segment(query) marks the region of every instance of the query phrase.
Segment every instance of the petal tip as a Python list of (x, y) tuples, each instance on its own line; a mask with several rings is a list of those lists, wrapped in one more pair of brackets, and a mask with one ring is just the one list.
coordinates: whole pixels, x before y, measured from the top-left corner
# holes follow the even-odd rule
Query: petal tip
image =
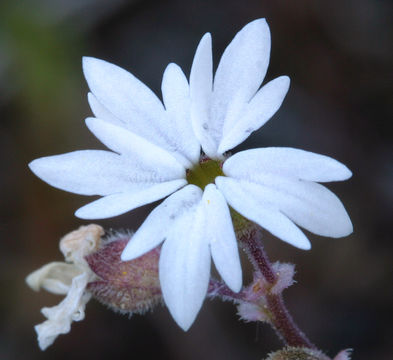
[[(177, 324), (183, 331), (187, 332), (190, 328), (195, 320), (195, 318), (185, 317), (174, 317), (174, 319)], [(173, 317), (173, 314), (172, 315)]]
[(307, 237), (303, 234), (303, 236), (302, 238), (297, 240), (298, 241), (285, 241), (297, 248), (301, 250), (310, 250), (311, 248), (311, 243)]
[(81, 211), (82, 208), (79, 209), (74, 212), (74, 215), (79, 218), (84, 220), (88, 220), (89, 219), (85, 216), (83, 211)]
[(145, 251), (140, 251), (140, 247), (138, 253), (138, 249), (134, 246), (131, 245), (131, 240), (130, 238), (127, 244), (122, 252), (120, 257), (121, 259), (121, 261), (130, 261), (135, 259), (141, 256), (147, 252)]
[(172, 62), (168, 64), (164, 71), (164, 76), (168, 71), (172, 71), (181, 69), (179, 65), (173, 62)]
[(120, 257), (121, 261), (128, 261), (132, 260), (132, 256), (130, 256), (129, 251), (126, 249), (128, 249), (128, 245), (124, 248), (123, 252), (122, 252)]
[(97, 60), (96, 58), (88, 56), (83, 56), (82, 59), (82, 67), (84, 71), (87, 70), (87, 66), (88, 67), (94, 62)]
[(303, 246), (299, 247), (301, 250), (307, 250), (305, 251), (311, 250), (311, 243), (307, 243), (309, 244), (304, 244)]
[(202, 37), (201, 41), (202, 40), (207, 41), (211, 41), (212, 37), (211, 33), (210, 32), (206, 32)]
[(352, 177), (353, 173), (352, 172), (349, 168), (345, 166), (345, 169), (343, 177), (344, 177), (344, 180), (346, 180)]
[(99, 70), (96, 65), (102, 65), (106, 63), (109, 64), (104, 60), (103, 60), (93, 57), (84, 56), (83, 58), (82, 56), (82, 67), (83, 73), (87, 81), (92, 77), (97, 70)]
[(88, 65), (89, 63), (99, 61), (103, 61), (94, 57), (88, 56), (82, 56), (82, 64), (84, 65)]
[(88, 203), (80, 208), (74, 212), (74, 216), (75, 216), (83, 220), (91, 220), (95, 219), (106, 218), (105, 216), (103, 217), (98, 216), (100, 215), (95, 214), (91, 214), (90, 211), (89, 207), (90, 203)]
[(284, 85), (285, 83), (288, 87), (289, 89), (290, 84), (290, 80), (289, 76), (285, 75), (282, 76), (281, 77), (280, 75), (279, 80), (280, 78)]
[(36, 159), (32, 161), (28, 164), (29, 169), (33, 172), (34, 175), (47, 182), (44, 178), (45, 173), (47, 173), (48, 167), (48, 160), (52, 157), (50, 156), (46, 156), (48, 157), (44, 157)]
[(267, 25), (267, 23), (266, 18), (259, 18), (257, 19), (256, 19), (250, 22), (248, 25), (254, 24), (263, 25)]
[(198, 50), (201, 51), (200, 49), (205, 49), (203, 48), (208, 47), (211, 51), (212, 45), (212, 37), (210, 32), (206, 32), (202, 37), (198, 45), (197, 50), (198, 53)]
[(39, 160), (40, 159), (36, 159), (34, 160), (29, 163), (28, 164), (29, 169), (35, 174), (36, 174), (37, 169), (39, 165), (38, 166)]
[(266, 35), (270, 37), (270, 29), (268, 24), (266, 20), (266, 18), (259, 18), (246, 24), (241, 31), (248, 29), (254, 31), (263, 31)]
[(348, 236), (352, 234), (354, 230), (353, 227), (353, 225), (349, 217), (349, 215), (347, 215), (347, 217), (344, 221), (344, 225), (343, 225), (341, 230), (336, 237), (339, 238)]
[(242, 277), (240, 277), (240, 278), (233, 281), (232, 282), (231, 284), (227, 284), (228, 286), (233, 292), (238, 293), (242, 288)]
[(87, 117), (85, 120), (86, 127), (87, 126), (90, 130), (90, 128), (96, 120), (100, 120), (99, 119), (92, 117)]

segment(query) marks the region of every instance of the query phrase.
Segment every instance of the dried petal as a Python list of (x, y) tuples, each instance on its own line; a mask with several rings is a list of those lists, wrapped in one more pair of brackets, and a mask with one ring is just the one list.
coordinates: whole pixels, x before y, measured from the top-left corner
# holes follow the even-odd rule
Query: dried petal
[(84, 319), (84, 310), (86, 304), (90, 298), (90, 294), (86, 293), (85, 289), (88, 279), (88, 273), (82, 273), (73, 279), (69, 292), (63, 301), (54, 307), (42, 309), (42, 313), (48, 320), (34, 327), (38, 336), (38, 340), (41, 350), (44, 350), (52, 344), (59, 334), (65, 334), (69, 332), (73, 321), (80, 321)]
[(64, 256), (67, 262), (72, 262), (76, 264), (85, 264), (84, 257), (89, 254), (97, 250), (101, 243), (101, 238), (104, 234), (104, 230), (101, 226), (94, 224), (90, 224), (86, 226), (82, 226), (78, 229), (69, 233), (63, 237), (60, 241), (60, 249)]
[(39, 291), (41, 287), (42, 288), (49, 292), (56, 294), (60, 294), (65, 295), (69, 291), (73, 278), (78, 275), (82, 273), (82, 269), (79, 268), (71, 264), (67, 264), (63, 262), (51, 262), (27, 276), (26, 280), (27, 284), (35, 291)]

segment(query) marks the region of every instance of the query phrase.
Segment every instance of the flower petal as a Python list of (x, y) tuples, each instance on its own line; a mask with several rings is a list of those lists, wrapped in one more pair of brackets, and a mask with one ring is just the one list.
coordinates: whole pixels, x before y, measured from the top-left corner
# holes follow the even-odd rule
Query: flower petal
[(194, 206), (199, 203), (202, 197), (202, 190), (198, 187), (194, 185), (188, 185), (170, 196), (154, 209), (149, 215), (133, 236), (123, 251), (121, 257), (122, 261), (127, 261), (132, 260), (144, 254), (160, 244), (166, 238), (169, 231), (178, 221), (182, 221), (183, 215), (189, 211), (189, 208)]
[(78, 217), (84, 219), (100, 219), (112, 217), (125, 213), (136, 208), (150, 203), (163, 198), (172, 193), (187, 183), (184, 179), (153, 184), (149, 187), (139, 191), (119, 193), (106, 196), (90, 203), (77, 210), (75, 214)]
[(126, 123), (121, 120), (111, 113), (105, 106), (100, 103), (94, 94), (90, 92), (89, 94), (88, 92), (88, 101), (91, 109), (95, 117), (109, 122), (115, 125), (126, 127)]
[(260, 174), (257, 183), (241, 180), (234, 180), (241, 189), (250, 193), (259, 202), (274, 207), (284, 214), (298, 225), (318, 235), (333, 237), (341, 237), (349, 235), (353, 230), (351, 221), (344, 207), (339, 199), (330, 191), (325, 187), (317, 183), (306, 181), (288, 178), (270, 174)]
[(214, 78), (214, 86), (211, 116), (212, 126), (216, 135), (217, 143), (221, 142), (223, 133), (224, 124), (227, 122), (228, 112), (234, 102), (239, 103), (248, 103), (260, 86), (266, 73), (269, 61), (270, 51), (270, 31), (265, 19), (258, 19), (246, 25), (241, 31), (239, 31), (223, 53)]
[[(171, 150), (173, 146), (167, 138), (167, 119), (164, 107), (156, 95), (145, 85), (129, 72), (115, 65), (105, 61), (89, 57), (83, 57), (83, 69), (85, 77), (92, 92), (101, 105), (123, 123), (125, 127), (134, 133), (167, 150)], [(109, 120), (106, 112), (104, 120)], [(95, 110), (97, 110), (97, 104), (95, 104)], [(102, 116), (102, 107), (100, 110)]]
[[(227, 117), (224, 125), (223, 138), (218, 149), (218, 153), (223, 153), (233, 148), (243, 142), (253, 131), (257, 130), (265, 124), (275, 113), (280, 107), (289, 88), (290, 79), (286, 76), (282, 76), (271, 81), (262, 87), (252, 99), (252, 100), (241, 109), (243, 111), (240, 117), (239, 112)], [(229, 115), (233, 114), (229, 111)]]
[(347, 236), (353, 232), (353, 227), (349, 216), (342, 203), (337, 196), (325, 187), (317, 183), (302, 181), (296, 183), (292, 183), (291, 188), (286, 191), (278, 190), (271, 190), (269, 196), (273, 197), (283, 213), (300, 226), (315, 234), (325, 236), (336, 238)]
[(231, 178), (221, 177), (217, 177), (215, 181), (218, 188), (224, 195), (229, 205), (242, 215), (250, 220), (255, 222), (279, 238), (301, 249), (310, 249), (311, 245), (307, 238), (299, 228), (273, 205), (263, 201), (259, 197), (260, 193), (255, 191), (256, 189), (250, 185)]
[(339, 199), (333, 193), (323, 186), (317, 183), (307, 181), (290, 179), (270, 174), (260, 175), (258, 183), (240, 180), (235, 180), (240, 188), (253, 194), (256, 200), (263, 204), (276, 208), (297, 224), (306, 229), (318, 235), (333, 237), (341, 237), (349, 235), (353, 230), (351, 221), (344, 207)]
[(190, 92), (187, 79), (179, 66), (175, 64), (171, 63), (167, 67), (164, 73), (162, 83), (162, 91), (164, 104), (168, 115), (168, 126), (167, 130), (174, 145), (177, 152), (182, 154), (193, 163), (198, 162), (200, 154), (200, 146), (198, 141), (194, 134), (191, 123)]
[(164, 111), (162, 104), (155, 94), (145, 85), (129, 72), (117, 66), (106, 61), (90, 57), (83, 57), (83, 69), (85, 77), (92, 92), (97, 98), (99, 102), (105, 106), (110, 112), (123, 121), (127, 122), (131, 125), (135, 125), (136, 129), (141, 129), (149, 124), (158, 125), (161, 117)]
[(173, 178), (185, 178), (185, 169), (171, 154), (159, 147), (139, 136), (119, 126), (117, 126), (103, 120), (94, 118), (87, 118), (86, 124), (90, 131), (103, 143), (109, 148), (126, 156), (135, 163), (136, 166), (140, 168), (148, 167), (160, 176), (169, 176)]
[(162, 174), (154, 177), (153, 174), (140, 171), (134, 168), (128, 160), (123, 157), (109, 151), (97, 150), (84, 150), (36, 159), (28, 165), (34, 174), (52, 186), (60, 189), (78, 194), (87, 195), (106, 195), (138, 188), (145, 183), (148, 185), (154, 182), (172, 180)]
[(184, 330), (187, 331), (194, 321), (201, 307), (207, 292), (210, 275), (210, 253), (209, 244), (204, 234), (204, 228), (205, 216), (201, 206), (194, 206), (171, 228), (166, 240), (163, 245), (161, 252), (159, 264), (159, 276), (164, 300), (172, 316), (179, 326)]
[(285, 177), (291, 177), (310, 181), (325, 182), (345, 180), (351, 177), (352, 173), (346, 166), (334, 159), (326, 156), (298, 149), (279, 147), (253, 149), (239, 152), (226, 160), (223, 166), (223, 170), (226, 175), (240, 179), (248, 180), (258, 182), (259, 175), (267, 173), (279, 175)]
[(210, 106), (212, 94), (212, 52), (211, 37), (210, 33), (206, 33), (202, 38), (197, 48), (192, 65), (190, 76), (191, 118), (193, 129), (196, 136), (200, 143), (205, 154), (212, 158), (216, 156), (216, 151), (219, 143), (215, 140), (210, 128)]
[(271, 41), (270, 35), (270, 31), (265, 19), (258, 19), (249, 23), (240, 30), (225, 50), (222, 56), (214, 78), (214, 100), (213, 107), (217, 106), (221, 107), (220, 113), (225, 114), (225, 109), (230, 103), (235, 95), (240, 91), (243, 93), (244, 101), (247, 103), (256, 92), (260, 86), (265, 76), (269, 62)]
[(240, 291), (242, 284), (242, 272), (237, 243), (228, 206), (223, 196), (214, 184), (210, 184), (205, 188), (202, 200), (202, 204), (206, 219), (205, 227), (206, 229), (206, 238), (209, 240), (211, 252), (215, 265), (219, 273), (229, 288), (235, 292)]

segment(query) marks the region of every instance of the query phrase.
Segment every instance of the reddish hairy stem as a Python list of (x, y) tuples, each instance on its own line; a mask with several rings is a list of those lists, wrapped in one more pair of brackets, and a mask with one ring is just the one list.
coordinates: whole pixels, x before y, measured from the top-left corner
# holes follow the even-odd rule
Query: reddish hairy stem
[(226, 284), (216, 279), (212, 278), (211, 277), (209, 284), (208, 292), (208, 296), (213, 298), (218, 296), (225, 300), (229, 300), (235, 302), (244, 300), (244, 295), (242, 291), (238, 293), (234, 293), (233, 291), (228, 288)]
[[(271, 321), (278, 335), (286, 345), (301, 347), (316, 348), (299, 328), (295, 323), (292, 317), (286, 307), (281, 294), (266, 294), (268, 311), (272, 314)], [(264, 277), (266, 281), (272, 285), (274, 285), (277, 279), (277, 275), (275, 274), (270, 262), (263, 248), (261, 240), (261, 231), (257, 226), (250, 223), (250, 227), (248, 231), (243, 231), (239, 239), (252, 263), (256, 271), (259, 271)]]
[(276, 331), (280, 338), (284, 341), (286, 345), (316, 349), (315, 345), (313, 345), (303, 332), (299, 328), (294, 321), (292, 317), (289, 313), (287, 309), (283, 300), (282, 295), (267, 295), (267, 305), (269, 310), (273, 315), (272, 321)]

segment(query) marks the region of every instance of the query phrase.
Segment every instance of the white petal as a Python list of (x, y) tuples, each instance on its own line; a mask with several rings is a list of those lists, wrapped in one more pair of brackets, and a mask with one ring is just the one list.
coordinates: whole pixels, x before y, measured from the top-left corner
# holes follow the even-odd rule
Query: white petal
[(255, 222), (279, 238), (301, 249), (310, 249), (311, 245), (307, 238), (303, 233), (288, 217), (281, 213), (279, 209), (273, 205), (260, 199), (260, 192), (257, 192), (255, 188), (244, 184), (237, 180), (224, 177), (217, 177), (215, 181), (219, 189), (224, 195), (229, 205), (242, 215), (248, 219)]
[(219, 273), (229, 288), (235, 292), (240, 291), (242, 284), (242, 273), (237, 243), (228, 206), (223, 196), (214, 184), (210, 184), (205, 188), (202, 200), (203, 208), (206, 218), (206, 236), (210, 243), (211, 253), (216, 267)]
[(304, 181), (300, 181), (295, 184), (297, 185), (287, 190), (290, 195), (279, 190), (280, 197), (276, 191), (271, 193), (283, 213), (300, 226), (315, 234), (325, 236), (336, 238), (347, 236), (353, 232), (353, 227), (349, 216), (342, 203), (337, 196), (325, 187), (317, 183)]
[(216, 135), (216, 141), (221, 142), (224, 128), (229, 118), (235, 118), (229, 114), (233, 111), (232, 103), (245, 104), (254, 96), (261, 84), (266, 73), (269, 61), (270, 51), (270, 31), (265, 19), (258, 19), (246, 25), (235, 37), (225, 50), (217, 69), (214, 80), (214, 86), (211, 116), (212, 126)]
[(141, 137), (121, 127), (99, 119), (93, 118), (87, 118), (86, 124), (91, 132), (103, 143), (109, 148), (126, 156), (136, 164), (140, 168), (148, 167), (156, 172), (160, 176), (169, 176), (173, 178), (185, 178), (185, 169), (171, 154)]
[(64, 154), (46, 157), (34, 160), (29, 165), (30, 169), (40, 178), (49, 184), (57, 188), (74, 193), (85, 195), (106, 195), (118, 192), (127, 191), (136, 187), (140, 183), (168, 180), (164, 175), (153, 177), (154, 174), (147, 174), (134, 168), (128, 160), (112, 152), (99, 150), (84, 150)]
[[(166, 127), (167, 127), (165, 110), (161, 102), (153, 92), (145, 85), (130, 73), (119, 67), (105, 61), (89, 57), (83, 57), (83, 70), (90, 89), (100, 104), (116, 118), (125, 124), (126, 128), (155, 144), (168, 150), (171, 148), (166, 135)], [(108, 120), (105, 113), (103, 120)]]
[(160, 244), (167, 236), (170, 230), (178, 221), (182, 221), (182, 217), (193, 207), (200, 202), (202, 195), (202, 190), (198, 187), (194, 185), (189, 185), (171, 195), (153, 210), (146, 219), (133, 236), (123, 251), (121, 258), (124, 261), (132, 260), (144, 254)]
[(333, 193), (323, 186), (317, 183), (306, 181), (281, 177), (276, 175), (266, 174), (260, 174), (258, 184), (246, 181), (239, 180), (235, 180), (238, 186), (245, 191), (250, 193), (258, 201), (262, 204), (269, 204), (279, 210), (297, 224), (302, 227), (318, 235), (333, 237), (340, 237), (349, 235), (353, 230), (350, 219), (344, 207), (339, 199)]
[(271, 81), (262, 87), (248, 104), (247, 104), (241, 109), (243, 113), (239, 114), (240, 110), (232, 116), (228, 117), (225, 122), (223, 138), (218, 150), (219, 153), (223, 153), (233, 148), (243, 142), (253, 131), (257, 130), (265, 124), (275, 113), (280, 107), (289, 88), (290, 80), (287, 76), (282, 76)]
[(246, 97), (246, 101), (249, 101), (259, 88), (265, 76), (269, 62), (271, 41), (270, 36), (270, 31), (265, 19), (258, 19), (249, 23), (240, 30), (225, 50), (222, 56), (215, 75), (214, 82), (214, 95), (222, 102), (228, 104), (232, 98), (240, 89), (244, 90)]
[(346, 166), (334, 159), (326, 156), (298, 149), (290, 148), (281, 148), (271, 147), (267, 148), (252, 149), (240, 152), (229, 158), (223, 165), (223, 170), (226, 175), (236, 178), (258, 182), (259, 175), (267, 173), (279, 175), (285, 177), (291, 177), (311, 181), (324, 182), (344, 180), (348, 179), (352, 174)]
[[(164, 143), (156, 136), (150, 137), (142, 134), (141, 137), (147, 140), (153, 144), (155, 144), (171, 153), (179, 162), (187, 168), (192, 167), (192, 163), (188, 158), (192, 158), (193, 162), (199, 159), (200, 148), (199, 144), (192, 131), (190, 116), (190, 106), (188, 84), (185, 78), (187, 89), (187, 97), (186, 101), (180, 98), (175, 99), (172, 96), (173, 106), (176, 102), (177, 108), (172, 109), (174, 113), (165, 112), (166, 127), (165, 130), (166, 134)], [(136, 130), (126, 122), (124, 122), (117, 118), (107, 109), (102, 105), (92, 93), (88, 93), (88, 98), (90, 106), (96, 118), (100, 119), (133, 132)], [(180, 127), (188, 123), (189, 133)], [(180, 85), (176, 83), (173, 85), (166, 85), (172, 88)], [(179, 123), (175, 122), (179, 119)], [(135, 134), (140, 132), (136, 131)]]
[(187, 331), (194, 321), (201, 307), (207, 292), (210, 275), (210, 253), (208, 241), (204, 235), (204, 227), (205, 215), (202, 210), (202, 206), (195, 206), (178, 221), (175, 226), (171, 228), (166, 240), (163, 245), (161, 252), (159, 266), (159, 276), (164, 300), (172, 316), (179, 326), (184, 330)]
[(78, 217), (84, 219), (100, 219), (112, 217), (125, 213), (136, 208), (150, 203), (163, 198), (172, 193), (187, 183), (185, 179), (180, 179), (161, 183), (153, 184), (149, 187), (140, 191), (120, 193), (109, 195), (88, 204), (77, 210), (75, 214)]
[(218, 144), (211, 132), (210, 125), (210, 109), (212, 93), (212, 54), (211, 35), (208, 33), (203, 36), (196, 51), (193, 62), (190, 75), (191, 116), (192, 124), (195, 134), (201, 145), (204, 152), (211, 158), (215, 157)]
[(93, 93), (88, 93), (88, 101), (91, 109), (95, 117), (109, 122), (116, 125), (126, 127), (126, 124), (110, 112), (105, 106), (101, 104)]
[(191, 115), (190, 92), (187, 79), (180, 67), (172, 63), (167, 66), (163, 76), (162, 87), (163, 100), (168, 116), (168, 132), (177, 152), (181, 153), (193, 163), (198, 162), (200, 154), (200, 146), (198, 141), (193, 132), (191, 121)]

